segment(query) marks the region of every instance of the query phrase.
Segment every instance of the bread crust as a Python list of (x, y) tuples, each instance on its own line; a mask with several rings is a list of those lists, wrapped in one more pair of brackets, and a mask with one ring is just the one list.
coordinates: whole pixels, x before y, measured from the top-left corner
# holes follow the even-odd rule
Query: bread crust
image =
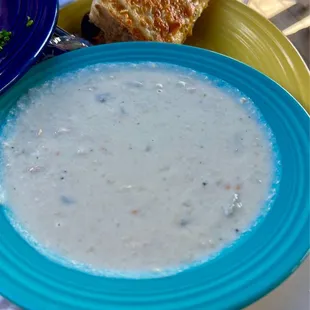
[(183, 43), (188, 35), (191, 35), (194, 24), (208, 4), (210, 0), (93, 0), (90, 15), (90, 20), (99, 28), (103, 31), (106, 42), (127, 41), (137, 40), (140, 41), (155, 41), (177, 43)]

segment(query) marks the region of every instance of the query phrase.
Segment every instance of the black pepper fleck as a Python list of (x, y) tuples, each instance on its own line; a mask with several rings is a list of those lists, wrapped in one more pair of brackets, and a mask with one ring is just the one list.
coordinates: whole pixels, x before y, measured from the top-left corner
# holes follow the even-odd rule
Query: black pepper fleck
[(150, 152), (152, 148), (151, 147), (150, 145), (147, 145), (145, 149), (145, 152)]
[(207, 182), (203, 182), (202, 184), (203, 186), (207, 186), (209, 184)]
[(99, 94), (95, 96), (97, 101), (101, 103), (103, 103), (107, 101), (108, 94)]
[(90, 246), (87, 250), (88, 253), (91, 253), (95, 251), (95, 248), (92, 246)]
[(64, 180), (64, 177), (60, 177), (61, 180)]
[(181, 227), (185, 227), (189, 224), (189, 220), (185, 219), (181, 219), (179, 223), (179, 224)]
[(120, 112), (122, 115), (126, 115), (127, 113), (124, 107), (120, 107)]
[(240, 230), (236, 228), (235, 231), (237, 233), (241, 232), (240, 231)]

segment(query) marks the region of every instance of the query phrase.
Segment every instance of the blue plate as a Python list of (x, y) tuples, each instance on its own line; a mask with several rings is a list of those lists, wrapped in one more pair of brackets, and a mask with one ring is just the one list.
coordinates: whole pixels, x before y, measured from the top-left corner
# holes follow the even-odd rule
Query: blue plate
[[(13, 33), (11, 39), (5, 47), (3, 51), (0, 51), (0, 94), (23, 75), (35, 61), (46, 44), (52, 34), (58, 18), (58, 0), (1, 0), (0, 9), (0, 30), (4, 29)], [(30, 27), (26, 27), (28, 15), (34, 22)]]
[(26, 309), (63, 310), (67, 309), (82, 310), (100, 310), (105, 309), (130, 310), (145, 309), (149, 310), (184, 309), (240, 309), (256, 300), (277, 286), (296, 269), (308, 253), (309, 243), (309, 116), (297, 101), (281, 87), (270, 79), (257, 71), (237, 61), (213, 52), (186, 46), (155, 43), (139, 43), (135, 42), (105, 45), (78, 50), (49, 60), (35, 67), (14, 87), (0, 98), (0, 124), (4, 122), (9, 110), (13, 107), (19, 97), (29, 89), (55, 76), (89, 65), (106, 62), (126, 62), (149, 61), (172, 63), (215, 76), (233, 85), (250, 97), (259, 109), (270, 126), (276, 138), (282, 161), (282, 174), (278, 195), (271, 209), (260, 223), (249, 233), (244, 235), (231, 247), (212, 260), (174, 275), (155, 279), (120, 279), (94, 275), (67, 268), (54, 262), (43, 256), (33, 248), (16, 232), (7, 219), (4, 210), (0, 211), (0, 293)]

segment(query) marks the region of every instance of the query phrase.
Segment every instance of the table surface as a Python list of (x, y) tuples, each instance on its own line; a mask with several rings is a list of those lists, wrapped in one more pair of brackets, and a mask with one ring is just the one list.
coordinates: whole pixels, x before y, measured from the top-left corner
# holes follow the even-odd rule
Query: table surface
[[(278, 310), (308, 310), (310, 307), (310, 259), (308, 258), (295, 272), (292, 276), (279, 287), (269, 294), (257, 302), (246, 309), (247, 310), (261, 310), (265, 309)], [(0, 295), (0, 310), (13, 310), (17, 309), (17, 308), (3, 300), (2, 300)], [(74, 0), (59, 0), (61, 6)]]

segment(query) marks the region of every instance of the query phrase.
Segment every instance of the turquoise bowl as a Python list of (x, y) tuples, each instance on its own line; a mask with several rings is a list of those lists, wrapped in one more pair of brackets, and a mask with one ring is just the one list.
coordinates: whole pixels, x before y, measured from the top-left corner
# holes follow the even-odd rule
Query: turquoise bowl
[(34, 67), (25, 77), (0, 98), (0, 124), (3, 124), (8, 112), (15, 104), (19, 97), (29, 89), (51, 78), (92, 64), (103, 63), (152, 61), (180, 65), (222, 79), (237, 88), (251, 98), (271, 128), (277, 141), (282, 163), (282, 173), (278, 194), (270, 210), (260, 223), (231, 246), (213, 259), (174, 275), (151, 279), (130, 279), (99, 276), (68, 268), (45, 257), (32, 247), (16, 232), (7, 219), (4, 209), (0, 210), (0, 293), (24, 308), (34, 310), (53, 310), (57, 309), (92, 310), (113, 309), (122, 310), (145, 309), (149, 310), (184, 309), (240, 309), (260, 298), (285, 280), (300, 264), (309, 252), (309, 116), (297, 101), (287, 92), (272, 80), (255, 70), (235, 60), (213, 52), (186, 46), (145, 42), (141, 42), (112, 44), (79, 50), (54, 58)]

